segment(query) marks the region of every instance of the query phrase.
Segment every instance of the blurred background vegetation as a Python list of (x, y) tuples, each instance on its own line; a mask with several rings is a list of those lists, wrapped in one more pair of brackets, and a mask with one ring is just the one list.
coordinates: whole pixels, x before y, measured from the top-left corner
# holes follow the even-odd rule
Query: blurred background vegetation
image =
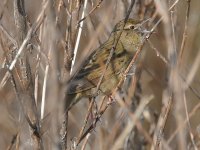
[[(0, 103), (0, 149), (61, 149), (62, 137), (66, 132), (67, 142), (67, 149), (86, 149), (90, 150), (131, 149), (187, 149), (196, 150), (200, 148), (200, 83), (199, 78), (200, 72), (199, 68), (200, 60), (200, 0), (96, 0), (14, 0), (1, 0), (0, 7)], [(126, 17), (132, 3), (134, 4), (129, 17), (143, 21), (147, 21), (147, 30), (153, 32), (145, 42), (141, 54), (137, 59), (137, 72), (133, 75), (127, 77), (121, 89), (113, 97), (114, 101), (110, 104), (108, 100), (103, 101), (102, 96), (98, 96), (92, 110), (88, 112), (89, 104), (88, 100), (83, 100), (76, 104), (68, 114), (68, 125), (66, 129), (62, 127), (64, 114), (64, 98), (67, 85), (67, 81), (70, 77), (69, 73), (76, 44), (78, 48), (76, 60), (72, 70), (77, 70), (87, 56), (107, 39), (115, 24)], [(80, 130), (85, 126), (83, 134)], [(78, 33), (81, 33), (79, 42)], [(100, 109), (101, 103), (104, 107)], [(16, 54), (21, 50), (20, 55)]]

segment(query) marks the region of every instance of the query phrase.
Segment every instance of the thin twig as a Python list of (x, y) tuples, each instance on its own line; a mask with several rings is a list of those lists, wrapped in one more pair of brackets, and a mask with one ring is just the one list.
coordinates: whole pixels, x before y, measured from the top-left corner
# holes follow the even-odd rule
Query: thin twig
[(46, 97), (46, 93), (47, 83), (47, 79), (49, 70), (49, 66), (48, 63), (45, 69), (45, 72), (43, 85), (42, 96), (41, 111), (41, 119), (45, 118), (44, 117), (44, 110)]
[(159, 118), (157, 123), (157, 127), (156, 127), (153, 139), (155, 144), (151, 146), (153, 147), (150, 149), (154, 149), (158, 150), (160, 145), (161, 145), (162, 137), (163, 133), (166, 123), (168, 117), (172, 104), (172, 97), (173, 97), (171, 93), (166, 93), (164, 99), (163, 97), (164, 105), (161, 110), (161, 114)]
[(16, 138), (17, 140), (18, 133), (14, 135), (13, 136), (13, 137), (9, 146), (7, 149), (8, 150), (12, 150), (15, 143), (16, 143)]
[(91, 134), (90, 133), (88, 134), (87, 135), (81, 148), (81, 150), (85, 150), (86, 146), (88, 142), (88, 140)]
[(96, 6), (92, 8), (92, 11), (91, 9), (87, 16), (83, 17), (78, 23), (79, 24), (93, 13), (96, 9), (100, 7), (100, 6), (103, 1), (104, 0), (99, 0), (99, 1)]
[[(23, 41), (26, 36), (27, 32), (27, 28), (26, 15), (25, 11), (24, 0), (14, 0), (14, 19), (17, 32), (17, 44), (18, 44), (17, 48), (21, 45)], [(24, 51), (20, 53), (18, 60), (19, 60), (18, 63), (19, 78), (21, 81), (22, 89), (27, 90), (29, 87), (29, 83), (31, 79), (30, 73), (28, 71), (28, 64), (26, 51)]]
[[(83, 26), (83, 22), (81, 22), (79, 28), (77, 37), (75, 46), (74, 51), (74, 55), (71, 66), (70, 74), (72, 74), (72, 72), (75, 62), (78, 49), (80, 43), (80, 39), (82, 31)], [(82, 18), (84, 18), (85, 13), (88, 1), (89, 0), (85, 0), (84, 2), (83, 11), (81, 17)]]
[(183, 98), (185, 110), (187, 123), (189, 131), (190, 138), (193, 146), (194, 150), (198, 150), (197, 145), (196, 145), (194, 140), (194, 136), (191, 130), (192, 130), (191, 124), (190, 123), (190, 119), (188, 113), (189, 115), (188, 110), (188, 108), (186, 107), (188, 107), (185, 94), (184, 95), (184, 100)]
[(83, 125), (79, 134), (78, 138), (77, 142), (78, 141), (77, 143), (80, 143), (80, 140), (82, 136), (88, 121), (89, 117), (91, 113), (92, 108), (95, 101), (93, 100), (95, 99), (92, 99), (89, 105), (89, 106), (86, 116), (84, 120), (84, 125)]
[(190, 4), (191, 0), (186, 0), (187, 2), (187, 8), (186, 13), (185, 24), (184, 29), (183, 36), (181, 44), (181, 46), (179, 54), (179, 64), (181, 64), (182, 58), (184, 52), (185, 46), (186, 40), (187, 42), (188, 30), (189, 19), (190, 9)]

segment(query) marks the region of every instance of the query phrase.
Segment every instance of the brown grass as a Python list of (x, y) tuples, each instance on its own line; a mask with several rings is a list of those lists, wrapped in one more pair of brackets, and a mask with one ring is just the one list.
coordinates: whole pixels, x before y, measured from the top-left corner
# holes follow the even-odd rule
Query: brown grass
[[(0, 4), (0, 110), (0, 149), (65, 149), (71, 149), (106, 150), (127, 149), (187, 149), (196, 150), (200, 148), (200, 121), (199, 117), (200, 111), (200, 89), (199, 72), (200, 56), (200, 13), (200, 0), (168, 0), (164, 1), (152, 0), (85, 0), (59, 0), (55, 1), (41, 0), (30, 1), (26, 0), (19, 12), (17, 3), (23, 0), (3, 0)], [(133, 65), (137, 60), (137, 72), (133, 75), (128, 72), (131, 67), (125, 72), (125, 78), (121, 82), (120, 90), (114, 90), (112, 96), (114, 100), (108, 99), (100, 95), (92, 101), (82, 100), (73, 107), (68, 114), (68, 125), (62, 121), (66, 120), (63, 106), (67, 82), (70, 77), (70, 70), (74, 71), (78, 69), (85, 58), (91, 52), (106, 40), (114, 25), (119, 21), (128, 17), (148, 21), (147, 29), (151, 32), (144, 37), (144, 43), (132, 60)], [(76, 54), (75, 64), (71, 63)], [(135, 2), (133, 8), (130, 6)], [(24, 7), (25, 12), (21, 11)]]

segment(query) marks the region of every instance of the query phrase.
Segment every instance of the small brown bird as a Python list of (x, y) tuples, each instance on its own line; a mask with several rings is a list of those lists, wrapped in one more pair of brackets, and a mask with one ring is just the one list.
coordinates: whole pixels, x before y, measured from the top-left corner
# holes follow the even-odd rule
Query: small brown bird
[(133, 19), (128, 19), (126, 24), (124, 20), (123, 20), (116, 24), (107, 41), (94, 51), (83, 64), (81, 68), (72, 78), (68, 83), (68, 87), (66, 95), (66, 109), (68, 110), (82, 98), (84, 97), (89, 98), (93, 97), (96, 93), (96, 88), (99, 81), (105, 69), (108, 58), (111, 50), (115, 45), (114, 43), (118, 40), (112, 56), (99, 88), (99, 91), (106, 95), (110, 95), (115, 88), (122, 77), (123, 73), (128, 66), (134, 55), (136, 51), (141, 44), (143, 36), (142, 37), (143, 32), (142, 31), (140, 22)]

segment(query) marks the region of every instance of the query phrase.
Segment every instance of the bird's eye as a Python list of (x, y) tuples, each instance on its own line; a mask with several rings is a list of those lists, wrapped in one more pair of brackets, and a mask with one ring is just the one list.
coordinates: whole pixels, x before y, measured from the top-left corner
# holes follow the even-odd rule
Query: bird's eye
[(129, 27), (130, 29), (134, 29), (136, 27), (134, 25), (130, 25)]

